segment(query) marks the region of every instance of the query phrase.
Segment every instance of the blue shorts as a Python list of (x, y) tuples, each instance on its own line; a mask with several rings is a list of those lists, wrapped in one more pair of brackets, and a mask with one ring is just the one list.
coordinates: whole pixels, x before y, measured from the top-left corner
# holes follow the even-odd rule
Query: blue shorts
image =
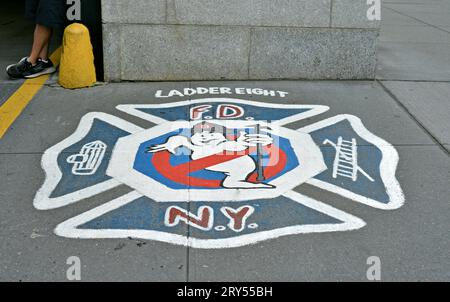
[(65, 0), (25, 0), (25, 16), (29, 19), (38, 24), (53, 28), (64, 28), (67, 23), (66, 13), (66, 9), (67, 9)]

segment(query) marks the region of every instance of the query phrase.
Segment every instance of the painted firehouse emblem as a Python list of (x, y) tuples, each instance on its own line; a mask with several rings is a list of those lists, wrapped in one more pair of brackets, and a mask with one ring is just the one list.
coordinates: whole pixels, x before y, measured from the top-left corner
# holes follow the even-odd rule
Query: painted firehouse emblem
[(57, 235), (73, 238), (124, 238), (131, 237), (154, 240), (200, 248), (226, 248), (242, 246), (285, 235), (353, 230), (363, 227), (365, 223), (358, 218), (299, 193), (302, 184), (306, 183), (378, 209), (396, 209), (404, 203), (403, 194), (395, 177), (398, 155), (391, 145), (368, 131), (356, 116), (340, 115), (297, 129), (291, 129), (286, 124), (318, 115), (328, 110), (327, 106), (309, 105), (280, 105), (233, 99), (210, 98), (198, 100), (156, 105), (119, 105), (117, 109), (151, 122), (148, 128), (144, 129), (119, 118), (103, 113), (90, 113), (83, 117), (78, 128), (73, 135), (45, 152), (41, 163), (47, 175), (45, 183), (37, 193), (34, 202), (36, 209), (46, 210), (58, 208), (95, 196), (120, 185), (126, 185), (131, 189), (129, 193), (60, 224), (54, 229)]

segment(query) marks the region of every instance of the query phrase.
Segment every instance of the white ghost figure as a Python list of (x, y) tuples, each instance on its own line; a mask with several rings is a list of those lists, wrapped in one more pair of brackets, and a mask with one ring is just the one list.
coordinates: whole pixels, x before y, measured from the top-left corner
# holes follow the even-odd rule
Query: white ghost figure
[[(177, 149), (181, 147), (185, 147), (191, 150), (191, 159), (196, 160), (218, 154), (235, 154), (239, 151), (240, 155), (251, 147), (262, 146), (266, 146), (273, 143), (273, 138), (265, 134), (249, 134), (242, 130), (236, 140), (230, 140), (226, 138), (225, 130), (224, 126), (203, 122), (194, 126), (192, 130), (192, 136), (189, 138), (182, 135), (176, 135), (169, 138), (166, 143), (153, 146), (148, 149), (148, 152), (153, 153), (167, 150), (173, 154), (177, 154)], [(263, 183), (255, 183), (247, 181), (248, 176), (254, 172), (256, 168), (256, 163), (250, 155), (243, 155), (231, 160), (205, 168), (206, 170), (225, 173), (225, 177), (222, 183), (222, 187), (232, 189), (259, 189), (263, 188), (268, 189), (275, 188), (272, 185)]]

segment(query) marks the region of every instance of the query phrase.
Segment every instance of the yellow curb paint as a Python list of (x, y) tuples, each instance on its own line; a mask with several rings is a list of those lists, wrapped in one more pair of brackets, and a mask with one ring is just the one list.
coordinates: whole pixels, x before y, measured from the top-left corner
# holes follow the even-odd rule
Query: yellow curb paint
[[(8, 99), (0, 108), (0, 139), (4, 136), (14, 122), (20, 115), (32, 99), (39, 91), (50, 77), (50, 75), (46, 75), (31, 79), (27, 79)], [(56, 68), (59, 64), (61, 55), (61, 47), (53, 52), (50, 57)]]
[(80, 23), (74, 23), (66, 27), (64, 33), (60, 68), (59, 73), (59, 83), (63, 88), (73, 89), (93, 86), (96, 82), (96, 76), (93, 51), (88, 28)]

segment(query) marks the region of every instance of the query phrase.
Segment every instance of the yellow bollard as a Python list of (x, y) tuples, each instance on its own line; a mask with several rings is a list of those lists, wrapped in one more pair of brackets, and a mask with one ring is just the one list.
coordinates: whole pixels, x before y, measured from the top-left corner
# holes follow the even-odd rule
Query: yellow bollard
[(89, 31), (84, 25), (77, 23), (73, 23), (64, 30), (63, 42), (59, 74), (59, 83), (62, 87), (71, 89), (89, 87), (95, 84), (96, 80), (93, 51)]

